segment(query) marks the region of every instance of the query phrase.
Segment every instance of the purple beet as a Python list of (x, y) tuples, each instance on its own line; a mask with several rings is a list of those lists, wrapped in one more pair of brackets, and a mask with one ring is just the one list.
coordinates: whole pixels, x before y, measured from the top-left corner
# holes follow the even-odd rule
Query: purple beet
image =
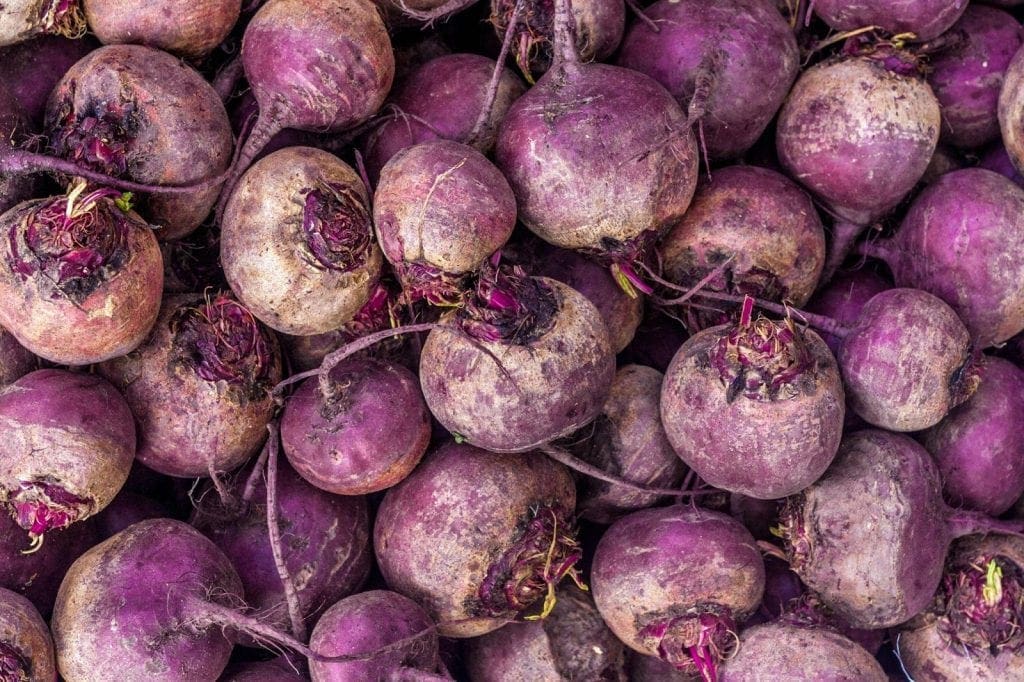
[(765, 130), (783, 102), (799, 71), (799, 53), (793, 31), (771, 0), (721, 0), (711, 3), (701, 0), (661, 0), (643, 10), (649, 21), (635, 20), (624, 40), (617, 61), (621, 65), (647, 74), (666, 87), (684, 109), (688, 109), (692, 120), (700, 123), (702, 139), (712, 160), (735, 158), (749, 149)]
[(1020, 456), (1024, 435), (1024, 371), (1009, 361), (991, 357), (985, 359), (981, 372), (981, 384), (970, 399), (950, 412), (940, 423), (921, 434), (921, 441), (936, 460), (943, 479), (943, 488), (946, 499), (953, 506), (977, 510), (995, 516), (1005, 513), (1024, 492), (1024, 462)]
[(243, 663), (231, 665), (220, 679), (220, 682), (304, 682), (305, 678), (294, 669), (294, 665), (285, 659), (279, 658), (268, 661)]
[(47, 100), (57, 83), (72, 66), (97, 46), (91, 39), (72, 40), (58, 35), (44, 35), (0, 50), (0, 61), (4, 66), (4, 84), (25, 111), (34, 129), (42, 129)]
[[(856, 322), (865, 304), (877, 294), (891, 288), (891, 284), (872, 270), (863, 268), (855, 271), (842, 273), (833, 279), (827, 286), (816, 293), (806, 306), (806, 311), (827, 316), (842, 325), (850, 325)], [(838, 354), (843, 338), (831, 334), (826, 331), (820, 331), (821, 336), (834, 354)]]
[(318, 488), (340, 495), (359, 495), (384, 490), (404, 479), (417, 465), (428, 447), (431, 434), (431, 419), (416, 377), (409, 369), (392, 363), (364, 357), (353, 357), (333, 368), (329, 375), (328, 391), (325, 395), (317, 378), (307, 379), (288, 400), (282, 418), (281, 429), (284, 453), (299, 475)]
[(694, 507), (678, 506), (634, 512), (613, 524), (599, 541), (593, 563), (591, 580), (596, 606), (610, 629), (634, 651), (662, 658), (683, 672), (700, 674), (704, 680), (714, 680), (717, 665), (735, 652), (737, 625), (756, 610), (764, 589), (765, 574), (763, 561), (752, 536), (735, 520), (723, 514)]
[(998, 104), (998, 114), (1003, 145), (1014, 166), (1019, 172), (1024, 172), (1024, 50), (1018, 50), (1005, 73), (1003, 86), (1000, 92)]
[(838, 31), (849, 31), (868, 26), (876, 26), (892, 34), (912, 33), (917, 41), (926, 41), (937, 37), (953, 26), (968, 5), (968, 0), (913, 0), (895, 3), (891, 0), (814, 0), (813, 8), (815, 13), (832, 28)]
[[(659, 406), (663, 375), (655, 369), (638, 365), (626, 365), (618, 370), (609, 395), (592, 434), (580, 444), (577, 450), (581, 458), (611, 474), (644, 486), (666, 489), (677, 488), (682, 482), (687, 470), (673, 449), (662, 426)], [(610, 523), (621, 515), (663, 502), (665, 498), (633, 490), (594, 479), (588, 479), (581, 483), (580, 500), (577, 510), (581, 518), (600, 523)]]
[(861, 252), (884, 260), (893, 272), (897, 286), (918, 288), (938, 296), (953, 308), (968, 327), (978, 349), (1000, 344), (1024, 329), (1024, 189), (999, 174), (982, 169), (972, 168), (948, 173), (927, 187), (914, 201), (893, 238), (862, 245)]
[(790, 565), (810, 589), (818, 593), (823, 603), (855, 627), (878, 629), (904, 622), (926, 608), (939, 585), (948, 547), (955, 537), (988, 530), (1019, 529), (1020, 524), (1002, 524), (976, 512), (955, 512), (943, 504), (939, 470), (925, 449), (907, 436), (876, 430), (862, 430), (846, 437), (832, 466), (821, 479), (801, 493), (788, 499), (781, 516), (781, 531), (786, 540)]
[[(228, 111), (233, 131), (237, 137), (243, 138), (258, 116), (259, 112), (259, 107), (251, 89), (247, 89), (238, 96)], [(254, 156), (253, 163), (283, 148), (301, 146), (315, 146), (323, 139), (312, 132), (304, 131), (291, 128), (284, 128), (271, 137), (262, 150)]]
[(154, 47), (187, 59), (198, 62), (222, 43), (238, 20), (242, 4), (242, 0), (148, 0), (128, 8), (119, 0), (81, 0), (89, 27), (99, 40), (105, 44), (133, 43)]
[(0, 588), (0, 679), (16, 682), (26, 681), (55, 682), (57, 678), (53, 642), (47, 625), (31, 602), (16, 593)]
[(555, 605), (555, 586), (567, 575), (578, 578), (574, 566), (582, 554), (573, 527), (575, 492), (570, 471), (540, 453), (495, 454), (467, 445), (448, 443), (427, 457), (411, 475), (387, 492), (378, 512), (373, 538), (380, 570), (391, 588), (418, 601), (437, 622), (439, 634), (452, 637), (478, 636), (495, 630), (519, 615), (532, 612), (545, 618)]
[(943, 140), (959, 148), (973, 148), (980, 147), (998, 138), (1000, 134), (997, 107), (1004, 74), (1016, 52), (1024, 40), (1024, 31), (1017, 20), (1006, 12), (982, 5), (971, 4), (951, 30), (958, 33), (959, 42), (931, 59), (928, 80), (942, 108), (943, 126), (941, 136)]
[(979, 162), (978, 167), (986, 169), (1000, 174), (1011, 180), (1019, 186), (1024, 187), (1024, 178), (1014, 165), (1009, 155), (1005, 146), (1000, 142), (992, 147), (984, 154)]

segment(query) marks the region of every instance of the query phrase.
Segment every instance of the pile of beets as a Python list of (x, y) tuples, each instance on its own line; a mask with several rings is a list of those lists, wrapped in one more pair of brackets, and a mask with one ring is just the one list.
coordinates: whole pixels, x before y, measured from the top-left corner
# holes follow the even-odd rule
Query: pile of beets
[(315, 682), (1024, 681), (1024, 0), (4, 0), (0, 11), (0, 682)]

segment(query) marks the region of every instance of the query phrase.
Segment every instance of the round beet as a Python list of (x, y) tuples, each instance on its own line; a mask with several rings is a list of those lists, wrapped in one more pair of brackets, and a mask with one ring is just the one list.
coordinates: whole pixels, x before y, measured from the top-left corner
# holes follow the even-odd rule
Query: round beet
[(814, 0), (813, 11), (832, 28), (838, 31), (849, 31), (868, 26), (874, 26), (894, 34), (911, 33), (917, 41), (926, 41), (937, 37), (953, 26), (968, 5), (968, 0), (914, 0), (899, 2), (888, 0)]
[(1005, 72), (1003, 85), (999, 95), (998, 110), (1002, 142), (1011, 161), (1018, 172), (1024, 172), (1024, 50), (1018, 50)]
[(475, 271), (508, 240), (516, 224), (516, 199), (503, 175), (484, 155), (467, 145), (447, 140), (435, 140), (411, 146), (394, 155), (383, 168), (374, 196), (373, 217), (377, 236), (384, 254), (393, 267), (408, 300), (425, 299), (434, 305), (453, 305), (461, 301), (466, 277)]
[(1024, 541), (1014, 536), (993, 535), (962, 538), (954, 545), (932, 607), (900, 628), (895, 640), (897, 652), (908, 675), (917, 680), (1008, 680), (1024, 678)]
[(311, 661), (310, 672), (314, 682), (347, 682), (357, 680), (402, 680), (400, 673), (405, 669), (420, 670), (432, 674), (439, 666), (438, 641), (433, 622), (425, 611), (412, 600), (393, 591), (372, 590), (348, 597), (331, 606), (322, 616), (312, 634), (309, 647), (321, 655), (330, 656), (373, 652), (406, 640), (411, 640), (385, 653), (377, 653), (364, 660), (340, 662)]
[(996, 516), (1005, 513), (1024, 492), (1024, 460), (1020, 457), (1021, 445), (1024, 441), (1024, 371), (1009, 361), (998, 358), (986, 358), (981, 370), (981, 383), (969, 400), (953, 410), (938, 424), (922, 434), (921, 441), (936, 460), (942, 475), (945, 498), (954, 506), (978, 510)]
[(57, 35), (43, 35), (38, 37), (0, 50), (0, 61), (4, 66), (3, 80), (6, 87), (25, 111), (33, 129), (42, 129), (48, 97), (62, 76), (78, 61), (95, 48), (96, 44), (87, 38), (74, 40)]
[(221, 260), (228, 283), (240, 301), (259, 319), (275, 330), (297, 335), (310, 335), (334, 331), (352, 319), (369, 298), (380, 274), (382, 257), (374, 241), (366, 190), (356, 171), (328, 152), (309, 147), (289, 147), (266, 156), (246, 171), (231, 194), (221, 221)]
[(493, 269), (481, 274), (475, 295), (468, 305), (441, 318), (448, 325), (432, 330), (424, 344), (420, 361), (420, 376), (423, 393), (431, 412), (446, 429), (475, 445), (496, 452), (524, 452), (575, 431), (598, 416), (616, 371), (608, 334), (595, 306), (573, 289), (551, 279), (527, 276), (520, 270)]
[(138, 461), (162, 474), (188, 478), (234, 469), (259, 449), (274, 410), (270, 389), (281, 379), (281, 360), (276, 338), (258, 322), (248, 310), (226, 293), (206, 295), (200, 294), (177, 295), (166, 298), (150, 338), (133, 353), (101, 364), (98, 371), (123, 390), (139, 424)]
[[(838, 274), (825, 288), (818, 291), (806, 306), (806, 311), (827, 316), (841, 325), (850, 325), (856, 322), (865, 304), (877, 294), (891, 288), (891, 284), (878, 274), (868, 269), (860, 269), (856, 271)], [(838, 354), (843, 338), (821, 330), (820, 335), (834, 354)]]
[(718, 0), (710, 4), (704, 0), (661, 0), (644, 9), (648, 21), (634, 21), (624, 40), (617, 62), (621, 65), (647, 74), (666, 87), (684, 109), (698, 115), (707, 152), (712, 159), (734, 158), (748, 150), (765, 130), (784, 100), (799, 71), (800, 57), (793, 31), (771, 0)]
[(0, 501), (32, 540), (33, 545), (40, 544), (45, 533), (63, 528), (94, 515), (112, 501), (128, 478), (135, 452), (136, 432), (132, 414), (126, 401), (111, 384), (97, 376), (56, 369), (41, 369), (26, 375), (0, 393), (0, 442), (4, 442), (4, 456), (0, 463)]
[(798, 329), (791, 320), (776, 322), (763, 317), (752, 319), (752, 305), (746, 304), (738, 324), (709, 328), (689, 338), (681, 347), (666, 372), (661, 394), (661, 417), (667, 436), (678, 455), (705, 481), (715, 487), (761, 499), (776, 499), (798, 492), (815, 481), (828, 468), (839, 446), (846, 407), (837, 362), (822, 339), (814, 331)]
[[(673, 449), (662, 425), (659, 407), (663, 375), (653, 368), (637, 365), (628, 365), (618, 369), (610, 392), (592, 434), (577, 449), (583, 459), (614, 475), (640, 485), (663, 489), (679, 487), (687, 470)], [(599, 523), (610, 523), (621, 515), (663, 502), (665, 498), (593, 479), (587, 479), (581, 483), (580, 500), (577, 511), (582, 518)]]
[(283, 447), (286, 456), (299, 475), (318, 488), (340, 495), (361, 495), (389, 488), (403, 479), (415, 468), (428, 447), (431, 434), (431, 420), (416, 377), (410, 370), (395, 364), (364, 357), (353, 357), (333, 368), (329, 376), (331, 391), (325, 397), (317, 378), (307, 379), (288, 400), (282, 417), (281, 428)]
[(119, 0), (81, 0), (90, 29), (103, 44), (133, 43), (154, 47), (191, 60), (199, 60), (214, 50), (226, 37), (238, 20), (242, 4), (241, 0), (150, 0), (127, 7)]
[(0, 323), (10, 330), (21, 345), (39, 356), (60, 364), (86, 365), (122, 355), (141, 345), (152, 327), (159, 310), (163, 276), (162, 257), (151, 227), (130, 209), (127, 199), (119, 192), (102, 189), (88, 192), (83, 184), (77, 184), (66, 195), (23, 202), (0, 217), (0, 231), (6, 235), (0, 250)]
[(825, 259), (825, 238), (823, 226), (811, 199), (799, 186), (775, 171), (751, 166), (732, 166), (715, 172), (697, 191), (693, 203), (682, 220), (669, 231), (659, 246), (664, 271), (670, 280), (687, 288), (695, 285), (728, 259), (733, 259), (708, 287), (714, 290), (727, 290), (773, 300), (784, 300), (798, 306), (805, 304), (817, 286)]
[(664, 659), (683, 672), (700, 674), (704, 679), (714, 679), (718, 662), (734, 653), (738, 623), (754, 612), (761, 600), (765, 582), (764, 564), (753, 538), (739, 522), (723, 514), (694, 507), (678, 506), (638, 511), (615, 522), (601, 538), (594, 556), (591, 579), (596, 605), (606, 623), (623, 642), (640, 653)]
[(15, 44), (39, 35), (58, 35), (70, 38), (78, 38), (85, 34), (87, 28), (80, 4), (80, 0), (6, 0), (0, 7), (0, 46)]
[[(166, 185), (185, 185), (216, 177), (227, 169), (233, 148), (230, 124), (220, 98), (199, 73), (168, 53), (138, 45), (114, 45), (93, 50), (66, 73), (50, 96), (45, 120), (51, 146), (58, 155), (95, 171), (143, 183)], [(198, 227), (207, 216), (220, 190), (216, 184), (182, 194), (149, 196), (142, 211), (148, 220), (161, 226), (160, 239), (178, 239)]]
[(373, 539), (381, 572), (390, 587), (417, 600), (438, 623), (438, 633), (450, 637), (478, 636), (495, 630), (525, 611), (534, 610), (546, 617), (555, 603), (555, 586), (567, 574), (577, 579), (575, 565), (581, 555), (572, 523), (576, 499), (573, 480), (568, 470), (543, 455), (534, 452), (512, 455), (493, 454), (472, 446), (448, 443), (427, 457), (411, 475), (387, 492), (378, 512)]
[(626, 682), (624, 647), (605, 624), (589, 596), (574, 586), (559, 587), (557, 604), (547, 618), (538, 622), (511, 623), (495, 631), (469, 641), (465, 655), (470, 681), (475, 682), (520, 682), (524, 680), (539, 682), (570, 680), (599, 680), (611, 682)]
[(827, 628), (802, 627), (781, 622), (753, 626), (740, 634), (737, 654), (722, 665), (721, 682), (758, 682), (762, 680), (845, 680), (861, 682), (887, 682), (888, 678), (878, 661), (858, 644), (844, 636)]
[(16, 682), (26, 681), (55, 682), (57, 678), (53, 643), (47, 625), (30, 601), (15, 593), (0, 587), (0, 679)]

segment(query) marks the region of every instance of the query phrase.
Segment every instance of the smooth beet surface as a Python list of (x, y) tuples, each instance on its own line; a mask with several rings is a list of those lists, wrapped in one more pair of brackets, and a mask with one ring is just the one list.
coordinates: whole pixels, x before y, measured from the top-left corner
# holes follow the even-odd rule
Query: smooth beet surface
[(151, 0), (128, 7), (118, 0), (81, 0), (90, 29), (103, 44), (133, 43), (154, 47), (191, 60), (198, 60), (207, 55), (222, 42), (238, 20), (243, 0)]
[(813, 7), (815, 14), (836, 30), (847, 31), (869, 26), (877, 26), (890, 33), (913, 33), (917, 40), (926, 41), (937, 37), (951, 27), (967, 8), (968, 0), (912, 0), (904, 2), (893, 2), (889, 0), (815, 0)]

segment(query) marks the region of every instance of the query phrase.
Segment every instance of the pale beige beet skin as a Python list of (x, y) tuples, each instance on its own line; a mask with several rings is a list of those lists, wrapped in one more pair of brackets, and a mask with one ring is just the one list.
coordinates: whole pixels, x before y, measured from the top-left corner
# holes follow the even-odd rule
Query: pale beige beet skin
[[(289, 147), (273, 153), (255, 163), (239, 180), (226, 206), (221, 225), (221, 262), (228, 282), (237, 297), (264, 323), (282, 333), (305, 336), (334, 331), (350, 321), (366, 302), (381, 273), (382, 255), (373, 239), (366, 190), (356, 171), (332, 154), (310, 147)], [(307, 234), (306, 205), (315, 198), (336, 210), (329, 214), (346, 233), (366, 233), (361, 244), (344, 255), (331, 253), (332, 240), (322, 220), (308, 222), (308, 228), (324, 227), (312, 237)], [(325, 246), (315, 248), (311, 239), (325, 239)], [(333, 197), (332, 190), (345, 199)]]
[(79, 0), (71, 0), (63, 11), (59, 11), (62, 0), (5, 0), (0, 7), (0, 46), (11, 45), (22, 42), (41, 34), (58, 34), (73, 38), (80, 37), (86, 30), (85, 20), (81, 12)]
[(103, 44), (134, 43), (156, 48), (196, 61), (205, 56), (221, 43), (238, 20), (242, 0), (151, 0), (126, 6), (122, 0), (81, 0), (90, 29)]
[(14, 682), (24, 679), (33, 682), (56, 682), (57, 676), (52, 639), (47, 625), (30, 601), (14, 592), (0, 588), (0, 673), (11, 674)]
[(1003, 144), (1014, 167), (1020, 172), (1024, 167), (1024, 50), (1018, 50), (1005, 73), (1003, 86), (1000, 92), (997, 110)]
[(887, 682), (888, 678), (878, 661), (858, 644), (838, 633), (827, 629), (801, 627), (780, 622), (774, 622), (745, 629), (740, 636), (737, 654), (722, 664), (720, 680), (724, 682), (760, 682), (764, 680), (805, 680), (819, 682)]
[[(524, 452), (571, 433), (598, 415), (614, 379), (614, 359), (608, 333), (595, 306), (582, 295), (562, 283), (546, 278), (536, 278), (553, 291), (557, 303), (551, 327), (523, 345), (469, 338), (460, 329), (433, 329), (423, 346), (420, 362), (421, 386), (430, 411), (448, 431), (459, 434), (470, 443), (495, 452)], [(457, 324), (454, 312), (442, 317), (442, 324)], [(504, 371), (487, 352), (501, 361)]]
[[(60, 258), (39, 258), (30, 251), (25, 240), (28, 226), (41, 230), (38, 214), (48, 210), (65, 213), (67, 196), (24, 201), (0, 217), (0, 228), (4, 233), (18, 235), (13, 239), (3, 239), (0, 245), (0, 324), (11, 332), (20, 344), (36, 355), (59, 364), (86, 365), (122, 355), (141, 344), (152, 327), (159, 309), (163, 278), (163, 260), (151, 227), (134, 212), (123, 213), (109, 197), (99, 198), (88, 212), (98, 229), (88, 230), (94, 246), (111, 241), (110, 235), (121, 229), (124, 237), (113, 248), (101, 248), (105, 265), (86, 276), (57, 277)], [(89, 199), (81, 205), (90, 206)]]
[(205, 380), (196, 373), (191, 357), (196, 351), (177, 331), (177, 321), (183, 310), (201, 305), (205, 301), (201, 294), (171, 296), (166, 299), (152, 333), (145, 343), (130, 354), (98, 365), (98, 371), (123, 391), (135, 415), (140, 435), (137, 457), (141, 463), (163, 474), (179, 477), (208, 476), (211, 469), (223, 472), (236, 468), (258, 450), (266, 435), (266, 427), (275, 409), (269, 390), (281, 379), (281, 356), (276, 338), (269, 330), (260, 329), (270, 354), (264, 377), (247, 386)]
[[(388, 586), (420, 603), (437, 623), (441, 636), (463, 638), (483, 635), (502, 626), (518, 612), (510, 607), (499, 616), (489, 615), (481, 599), (481, 590), (495, 561), (517, 548), (537, 508), (555, 508), (571, 515), (576, 503), (575, 485), (568, 470), (540, 453), (494, 454), (472, 446), (448, 443), (426, 457), (411, 475), (387, 492), (378, 512), (374, 533), (374, 545), (379, 566)], [(545, 597), (534, 594), (533, 612)], [(495, 595), (501, 591), (501, 571)]]

